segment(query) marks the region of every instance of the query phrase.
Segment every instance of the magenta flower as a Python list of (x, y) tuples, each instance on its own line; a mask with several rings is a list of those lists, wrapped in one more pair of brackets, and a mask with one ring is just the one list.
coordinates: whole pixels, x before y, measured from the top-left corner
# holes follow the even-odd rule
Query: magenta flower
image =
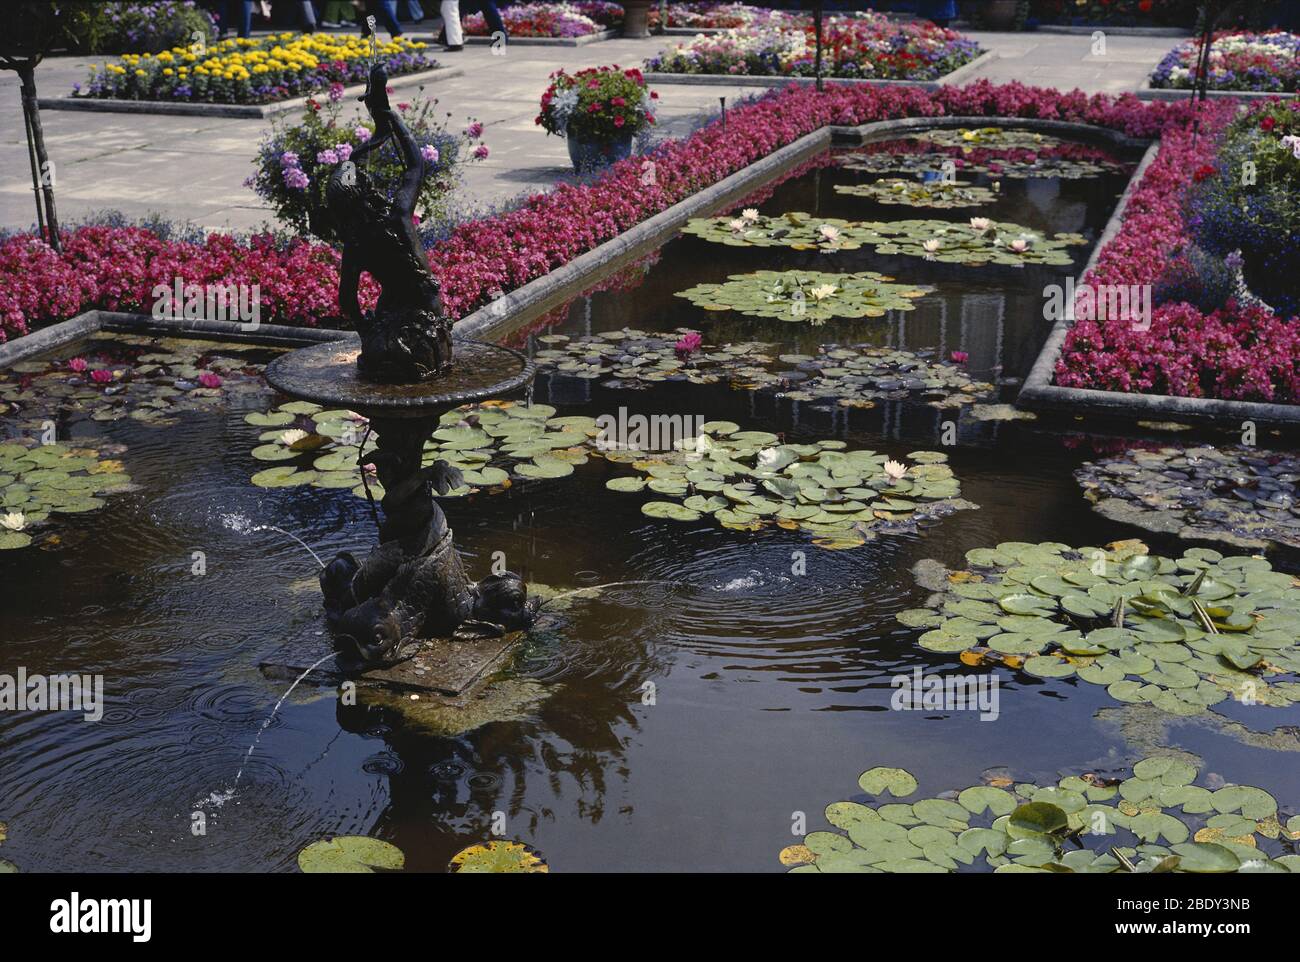
[(675, 345), (675, 351), (680, 354), (690, 354), (700, 349), (702, 345), (702, 338), (699, 333), (691, 332), (682, 336)]
[(72, 372), (81, 373), (86, 371), (88, 365), (85, 359), (80, 357), (74, 357), (68, 361), (68, 367)]
[(201, 386), (207, 388), (219, 388), (223, 382), (222, 378), (214, 372), (204, 371), (199, 374), (198, 381)]
[(482, 123), (478, 122), (472, 122), (466, 130), (466, 135), (471, 139), (477, 139), (482, 136), (484, 128)]
[(476, 147), (473, 153), (474, 158), (478, 160), (483, 160), (487, 159), (490, 153), (489, 148), (485, 145), (481, 144)]
[(436, 164), (440, 157), (438, 149), (432, 145), (427, 145), (420, 149), (423, 157), (427, 162)]
[(354, 129), (353, 133), (357, 140), (363, 143), (368, 141), (372, 135), (370, 130), (364, 126), (359, 125)]
[(956, 364), (965, 364), (969, 359), (969, 353), (962, 351), (952, 351), (949, 358)]
[(97, 369), (92, 371), (90, 375), (92, 380), (96, 383), (104, 384), (114, 381), (114, 376), (111, 370), (105, 369)]

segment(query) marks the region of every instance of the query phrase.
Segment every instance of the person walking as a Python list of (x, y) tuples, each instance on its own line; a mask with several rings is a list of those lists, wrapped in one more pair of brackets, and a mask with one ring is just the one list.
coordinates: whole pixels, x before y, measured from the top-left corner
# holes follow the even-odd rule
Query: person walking
[(446, 50), (450, 52), (461, 51), (464, 45), (462, 26), (460, 21), (459, 0), (441, 0), (440, 9), (446, 40)]

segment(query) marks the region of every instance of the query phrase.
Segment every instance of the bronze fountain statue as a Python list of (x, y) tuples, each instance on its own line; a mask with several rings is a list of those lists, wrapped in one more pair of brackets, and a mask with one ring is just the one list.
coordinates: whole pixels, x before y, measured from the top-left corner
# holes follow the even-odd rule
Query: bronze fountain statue
[[(320, 578), (328, 619), (338, 641), (364, 665), (389, 664), (401, 659), (412, 642), (470, 632), (497, 634), (528, 627), (537, 609), (519, 575), (509, 572), (474, 583), (468, 578), (437, 497), (464, 484), (460, 470), (441, 459), (425, 466), (425, 446), (443, 413), (463, 403), (514, 394), (531, 383), (535, 369), (525, 357), (510, 349), (475, 341), (456, 341), (412, 219), (426, 164), (411, 134), (388, 102), (385, 69), (375, 65), (362, 98), (376, 124), (375, 135), (333, 171), (326, 189), (327, 215), (343, 245), (339, 298), (341, 311), (354, 325), (359, 337), (297, 350), (270, 363), (267, 380), (284, 393), (314, 402), (346, 407), (365, 415), (378, 437), (375, 451), (361, 454), (361, 469), (372, 466), (384, 490), (378, 545), (363, 562), (343, 551), (327, 565)], [(372, 183), (357, 161), (389, 141), (399, 150), (405, 170), (391, 201)], [(369, 273), (382, 288), (374, 313), (363, 312), (357, 298), (360, 273)]]

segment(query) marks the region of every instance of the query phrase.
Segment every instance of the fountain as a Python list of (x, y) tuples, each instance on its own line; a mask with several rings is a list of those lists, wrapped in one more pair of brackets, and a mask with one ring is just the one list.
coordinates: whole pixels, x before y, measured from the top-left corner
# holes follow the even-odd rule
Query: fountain
[[(384, 489), (378, 544), (362, 562), (348, 552), (339, 553), (321, 572), (320, 581), (329, 622), (344, 651), (366, 667), (392, 665), (422, 640), (467, 635), (498, 638), (529, 625), (536, 610), (519, 575), (508, 572), (472, 583), (465, 571), (445, 517), (435, 497), (463, 484), (460, 471), (443, 460), (424, 466), (424, 449), (444, 413), (462, 404), (517, 395), (532, 384), (534, 365), (518, 351), (477, 341), (455, 339), (411, 217), (425, 172), (425, 159), (387, 97), (385, 69), (374, 66), (363, 99), (376, 125), (375, 136), (335, 169), (327, 186), (325, 215), (343, 242), (339, 306), (356, 327), (356, 336), (296, 350), (273, 361), (265, 371), (268, 383), (291, 397), (360, 413), (377, 435), (377, 448), (360, 457), (363, 474), (371, 466)], [(374, 186), (359, 163), (366, 154), (391, 141), (400, 152), (405, 172), (391, 200)], [(358, 280), (364, 270), (382, 287), (375, 311), (367, 314), (357, 302)]]

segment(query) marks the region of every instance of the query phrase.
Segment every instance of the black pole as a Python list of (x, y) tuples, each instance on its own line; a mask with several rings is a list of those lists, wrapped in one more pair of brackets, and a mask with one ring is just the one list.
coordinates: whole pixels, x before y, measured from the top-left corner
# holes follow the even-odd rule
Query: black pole
[(816, 0), (814, 7), (815, 43), (815, 67), (816, 89), (819, 93), (825, 90), (822, 72), (823, 54), (823, 10), (824, 4), (823, 0)]
[(20, 97), (28, 149), (33, 188), (33, 198), (35, 203), (37, 215), (38, 234), (43, 240), (46, 236), (44, 210), (41, 194), (41, 180), (34, 147), (30, 116), (28, 112), (26, 99)]
[(34, 64), (29, 61), (17, 68), (22, 81), (21, 96), (30, 127), (30, 142), (35, 151), (40, 179), (40, 186), (45, 204), (48, 234), (47, 243), (57, 252), (62, 253), (53, 187), (46, 179), (48, 157), (46, 153), (38, 107), (34, 79)]
[(1199, 135), (1201, 106), (1208, 95), (1208, 74), (1213, 31), (1216, 19), (1213, 0), (1206, 0), (1203, 6), (1204, 18), (1197, 61), (1197, 73), (1192, 96), (1194, 113), (1193, 118), (1193, 148), (1195, 148)]

